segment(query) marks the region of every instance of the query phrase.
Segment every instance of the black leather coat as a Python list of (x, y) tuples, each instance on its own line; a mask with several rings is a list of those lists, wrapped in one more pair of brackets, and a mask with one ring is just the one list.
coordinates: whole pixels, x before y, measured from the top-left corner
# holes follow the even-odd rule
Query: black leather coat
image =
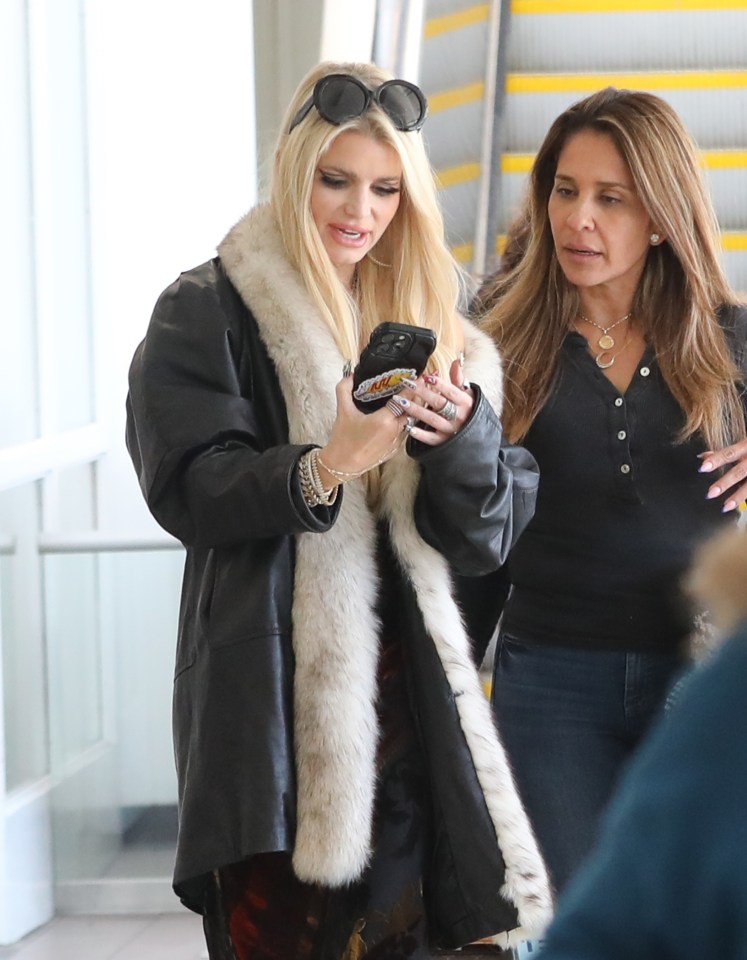
[[(159, 298), (146, 336), (132, 360), (126, 439), (146, 500), (157, 521), (187, 546), (172, 712), (179, 791), (180, 825), (174, 885), (186, 905), (200, 912), (207, 872), (260, 851), (293, 850), (296, 827), (296, 778), (294, 764), (292, 615), (296, 534), (323, 534), (335, 524), (345, 490), (331, 508), (308, 509), (301, 496), (294, 470), (300, 455), (311, 444), (290, 444), (286, 400), (254, 317), (216, 259), (184, 275)], [(407, 578), (403, 576), (415, 698), (433, 779), (439, 854), (431, 882), (434, 933), (441, 942), (453, 945), (518, 925), (516, 905), (496, 895), (504, 880), (504, 863), (477, 778), (467, 758), (452, 691), (427, 635)], [(519, 448), (501, 448), (501, 425), (478, 387), (476, 408), (468, 426), (441, 447), (410, 449), (423, 468), (416, 504), (417, 527), (424, 540), (444, 554), (457, 575), (485, 576), (497, 569), (533, 511), (538, 474), (532, 458)]]

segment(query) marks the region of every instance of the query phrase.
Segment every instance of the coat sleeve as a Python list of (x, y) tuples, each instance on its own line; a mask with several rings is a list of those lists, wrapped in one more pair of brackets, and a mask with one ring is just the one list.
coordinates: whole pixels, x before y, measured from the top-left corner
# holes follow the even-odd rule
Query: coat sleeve
[[(145, 499), (159, 524), (184, 543), (210, 547), (237, 544), (251, 539), (327, 529), (335, 519), (340, 497), (334, 507), (309, 509), (301, 496), (296, 473), (299, 457), (309, 446), (290, 445), (269, 437), (270, 429), (258, 414), (258, 399), (268, 408), (268, 397), (259, 398), (245, 336), (251, 318), (215, 260), (180, 277), (159, 297), (145, 337), (134, 355), (129, 374), (126, 439)], [(274, 410), (285, 411), (278, 389)]]
[(415, 520), (421, 536), (447, 559), (457, 574), (471, 577), (486, 574), (497, 569), (505, 562), (510, 549), (533, 515), (536, 502), (539, 472), (536, 462), (529, 452), (520, 447), (504, 444), (501, 423), (487, 399), (476, 385), (476, 403), (470, 420), (453, 438), (434, 448), (409, 440), (408, 451), (421, 465), (421, 478), (415, 505)]

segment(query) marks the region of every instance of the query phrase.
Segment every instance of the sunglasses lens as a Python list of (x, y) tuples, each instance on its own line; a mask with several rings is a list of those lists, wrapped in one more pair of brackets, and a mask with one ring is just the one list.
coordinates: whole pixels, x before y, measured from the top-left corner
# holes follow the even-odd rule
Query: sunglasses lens
[(338, 125), (361, 115), (366, 109), (368, 97), (366, 90), (352, 78), (333, 76), (318, 86), (316, 93), (316, 103), (318, 111), (328, 122)]
[(427, 112), (427, 103), (423, 94), (416, 85), (400, 80), (387, 81), (373, 91), (369, 91), (359, 79), (343, 74), (332, 74), (319, 80), (315, 86), (312, 97), (304, 103), (290, 124), (289, 133), (304, 119), (313, 104), (324, 119), (334, 125), (339, 125), (364, 114), (369, 107), (372, 99), (385, 111), (397, 129), (404, 131), (419, 130), (423, 125)]
[(416, 88), (400, 81), (392, 81), (382, 85), (377, 92), (379, 102), (397, 128), (404, 131), (419, 129), (425, 118), (425, 100)]

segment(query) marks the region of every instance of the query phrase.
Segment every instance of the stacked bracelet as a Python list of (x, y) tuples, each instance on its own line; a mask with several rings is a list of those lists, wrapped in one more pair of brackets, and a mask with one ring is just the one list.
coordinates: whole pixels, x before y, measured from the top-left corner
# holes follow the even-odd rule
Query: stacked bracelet
[(299, 480), (303, 497), (308, 507), (315, 507), (321, 505), (329, 506), (335, 502), (339, 490), (336, 486), (327, 490), (322, 483), (318, 468), (319, 454), (319, 448), (313, 448), (303, 454), (299, 460), (298, 467)]

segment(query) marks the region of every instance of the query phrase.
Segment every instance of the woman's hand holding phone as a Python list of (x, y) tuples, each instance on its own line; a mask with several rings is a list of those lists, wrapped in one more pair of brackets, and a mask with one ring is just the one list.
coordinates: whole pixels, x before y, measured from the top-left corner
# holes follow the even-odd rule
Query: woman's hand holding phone
[(354, 403), (353, 394), (353, 376), (348, 374), (336, 386), (337, 414), (328, 442), (320, 451), (319, 468), (326, 486), (330, 487), (363, 475), (392, 457), (400, 447), (406, 435), (407, 415), (395, 416), (390, 409), (384, 406), (370, 413), (362, 413)]
[(448, 380), (436, 374), (426, 374), (419, 378), (412, 391), (405, 411), (417, 421), (409, 430), (410, 436), (429, 446), (437, 446), (454, 436), (471, 417), (474, 404), (474, 392), (464, 380), (462, 360), (458, 359), (452, 363)]
[(428, 445), (435, 446), (452, 437), (470, 417), (474, 403), (473, 391), (464, 382), (461, 357), (452, 364), (448, 381), (437, 374), (423, 374), (426, 363), (435, 346), (435, 335), (428, 329), (399, 324), (385, 323), (376, 328), (352, 376), (344, 376), (337, 386), (337, 416), (327, 443), (320, 452), (319, 467), (326, 485), (332, 486), (363, 475), (395, 454), (408, 434)]

